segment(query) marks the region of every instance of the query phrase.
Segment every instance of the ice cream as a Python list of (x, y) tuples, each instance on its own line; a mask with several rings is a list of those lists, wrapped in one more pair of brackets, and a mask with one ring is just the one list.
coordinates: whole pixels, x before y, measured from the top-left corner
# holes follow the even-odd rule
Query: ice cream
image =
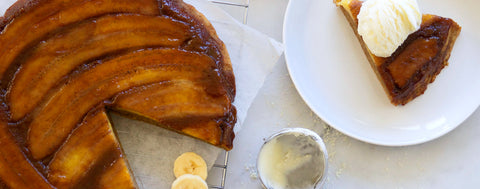
[(422, 21), (422, 15), (420, 11), (416, 0), (368, 0), (363, 3), (357, 18), (358, 18), (358, 32), (362, 37), (364, 41), (371, 53), (379, 57), (388, 57), (406, 40), (409, 35), (419, 29)]

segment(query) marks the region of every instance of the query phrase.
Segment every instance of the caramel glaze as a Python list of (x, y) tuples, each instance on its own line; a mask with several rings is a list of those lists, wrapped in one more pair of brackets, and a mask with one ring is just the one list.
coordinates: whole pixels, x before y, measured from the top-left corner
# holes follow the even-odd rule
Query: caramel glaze
[[(199, 81), (205, 84), (205, 88), (208, 94), (214, 96), (220, 96), (226, 94), (232, 103), (235, 96), (235, 81), (228, 53), (223, 43), (216, 35), (215, 31), (210, 23), (199, 13), (191, 6), (186, 4), (181, 0), (158, 0), (158, 16), (166, 16), (182, 22), (190, 26), (193, 35), (178, 48), (187, 51), (199, 52), (207, 55), (213, 59), (217, 65), (212, 73), (212, 77), (207, 77), (205, 81)], [(55, 154), (51, 154), (44, 158), (35, 161), (28, 149), (26, 143), (27, 134), (29, 130), (28, 126), (30, 122), (28, 114), (24, 119), (8, 123), (8, 128), (19, 148), (35, 169), (43, 175), (42, 177), (48, 183), (45, 177), (48, 173), (48, 165)], [(113, 149), (103, 154), (99, 161), (95, 164), (94, 168), (88, 171), (83, 179), (78, 183), (77, 188), (91, 188), (97, 182), (99, 177), (117, 158), (122, 156), (120, 149)], [(0, 17), (0, 30), (7, 28), (10, 23), (14, 22), (16, 17), (21, 16), (38, 7), (47, 4), (48, 1), (42, 0), (19, 0), (9, 8), (4, 17)], [(234, 136), (233, 129), (236, 122), (236, 110), (234, 106), (230, 106), (227, 114), (221, 117), (215, 118), (215, 121), (219, 123), (222, 134), (220, 141), (226, 149), (231, 149)], [(30, 53), (20, 53), (20, 55), (14, 59), (14, 63), (7, 68), (2, 76), (1, 85), (1, 114), (6, 117), (10, 117), (9, 114), (8, 104), (4, 102), (5, 95), (8, 90), (9, 81), (14, 77), (17, 70), (21, 65), (21, 61), (25, 59)], [(75, 26), (82, 21), (77, 21), (60, 27), (41, 36), (30, 44), (24, 47), (21, 51), (26, 52), (40, 42), (58, 33)], [(174, 128), (187, 126), (193, 121), (203, 121), (196, 119), (190, 119), (186, 118), (169, 123), (164, 123)], [(97, 57), (97, 60), (104, 60), (125, 53), (125, 51), (135, 51), (144, 48), (162, 48), (160, 47), (139, 47), (139, 49), (124, 49), (116, 53), (111, 53), (101, 57)], [(64, 77), (66, 78), (71, 74), (75, 74), (75, 70), (82, 70), (95, 65), (96, 60), (89, 60)], [(97, 106), (101, 107), (107, 106), (107, 108), (113, 104), (115, 96), (110, 99), (107, 99)], [(0, 181), (0, 188), (9, 188), (9, 181), (2, 178)], [(219, 78), (221, 83), (211, 87), (209, 83), (212, 78)], [(219, 85), (227, 86), (221, 89), (218, 88)], [(116, 12), (115, 14), (120, 14), (124, 12)], [(141, 0), (146, 2), (149, 0)]]
[[(422, 23), (419, 30), (409, 35), (402, 45), (389, 57), (384, 58), (375, 56), (363, 45), (362, 45), (367, 55), (378, 75), (383, 79), (383, 83), (386, 90), (391, 98), (392, 103), (396, 105), (400, 104), (404, 105), (416, 97), (423, 94), (427, 87), (427, 83), (432, 83), (440, 72), (448, 63), (448, 59), (455, 40), (461, 29), (459, 25), (451, 19), (433, 15), (424, 14), (422, 18)], [(357, 16), (362, 5), (362, 1), (353, 0), (349, 5), (350, 13), (354, 19), (354, 27), (356, 30), (358, 23)]]
[(443, 47), (447, 46), (448, 38), (450, 31), (452, 27), (459, 27), (450, 19), (436, 16), (426, 15), (422, 24), (419, 30), (409, 36), (405, 42), (389, 57), (385, 59), (383, 64), (378, 68), (381, 72), (382, 76), (386, 81), (387, 88), (391, 91), (393, 97), (392, 102), (400, 104), (405, 104), (411, 99), (424, 93), (428, 83), (432, 83), (440, 72), (448, 63), (447, 61), (450, 54)]
[(0, 189), (7, 189), (8, 187), (1, 179), (0, 182)]
[(72, 188), (79, 189), (90, 188), (93, 186), (97, 186), (99, 182), (100, 178), (109, 167), (105, 165), (112, 165), (120, 156), (121, 158), (121, 153), (120, 149), (116, 148), (110, 148), (110, 149), (102, 154), (100, 160), (99, 160), (94, 164), (92, 169), (91, 169), (85, 174), (88, 175), (84, 177)]
[(222, 78), (222, 82), (228, 86), (228, 94), (232, 100), (235, 95), (235, 81), (231, 66), (230, 58), (224, 47), (223, 43), (214, 32), (215, 31), (212, 25), (208, 22), (203, 21), (207, 19), (203, 15), (198, 13), (192, 6), (184, 3), (180, 0), (165, 0), (163, 1), (159, 1), (161, 14), (170, 16), (177, 20), (183, 21), (198, 27), (191, 28), (199, 35), (194, 37), (183, 46), (185, 50), (205, 53), (214, 59), (219, 67), (220, 73), (219, 74)]

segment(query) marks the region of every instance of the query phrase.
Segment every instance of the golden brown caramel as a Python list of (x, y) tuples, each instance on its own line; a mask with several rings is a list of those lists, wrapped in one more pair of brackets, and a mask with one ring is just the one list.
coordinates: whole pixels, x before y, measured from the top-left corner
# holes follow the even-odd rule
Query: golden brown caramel
[(57, 149), (75, 126), (91, 108), (116, 94), (136, 86), (143, 86), (148, 84), (181, 79), (193, 81), (200, 80), (213, 74), (208, 73), (215, 64), (211, 58), (205, 55), (197, 54), (174, 49), (154, 49), (135, 52), (114, 58), (89, 67), (84, 70), (78, 70), (76, 74), (72, 75), (66, 80), (58, 88), (51, 90), (50, 95), (46, 96), (43, 104), (39, 105), (35, 111), (31, 116), (32, 121), (29, 125), (29, 131), (27, 140), (28, 146), (32, 154), (35, 159), (41, 159), (49, 155)]
[(88, 20), (57, 34), (32, 48), (30, 52), (24, 54), (31, 54), (23, 60), (19, 60), (18, 64), (22, 64), (22, 66), (16, 70), (15, 77), (11, 83), (7, 95), (12, 119), (17, 120), (22, 118), (33, 109), (52, 87), (57, 84), (58, 80), (72, 72), (75, 68), (92, 60), (125, 50), (155, 47), (176, 47), (182, 45), (191, 35), (188, 27), (183, 24), (166, 17), (149, 16), (126, 14), (119, 14), (117, 15), (109, 15), (103, 16), (97, 19)]
[(424, 66), (427, 62), (431, 60), (439, 50), (436, 39), (427, 39), (419, 38), (410, 43), (387, 67), (391, 74), (394, 81), (399, 88), (403, 88), (413, 75)]

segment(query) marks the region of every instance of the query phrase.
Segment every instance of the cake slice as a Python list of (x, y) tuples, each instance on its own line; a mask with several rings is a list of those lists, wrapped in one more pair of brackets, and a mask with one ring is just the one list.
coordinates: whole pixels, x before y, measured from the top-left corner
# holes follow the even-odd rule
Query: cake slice
[(370, 51), (362, 37), (357, 30), (359, 22), (357, 16), (359, 15), (363, 2), (358, 0), (335, 0), (334, 2), (343, 12), (357, 36), (368, 59), (390, 100), (393, 105), (404, 105), (425, 92), (428, 84), (433, 82), (442, 69), (447, 65), (454, 43), (462, 28), (456, 22), (451, 19), (429, 14), (423, 14), (422, 18), (422, 22), (418, 30), (410, 34), (404, 42), (388, 57), (379, 57), (375, 55)]
[(47, 177), (48, 181), (54, 186), (58, 188), (90, 188), (94, 186), (97, 188), (121, 188), (126, 189), (135, 188), (136, 184), (133, 176), (128, 166), (125, 155), (115, 134), (105, 109), (102, 107), (98, 107), (89, 112), (75, 130), (71, 134), (48, 164)]

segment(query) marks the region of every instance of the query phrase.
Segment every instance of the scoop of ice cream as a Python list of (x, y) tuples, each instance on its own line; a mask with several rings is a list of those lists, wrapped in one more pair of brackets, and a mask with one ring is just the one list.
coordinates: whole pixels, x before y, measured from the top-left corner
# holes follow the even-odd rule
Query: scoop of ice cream
[(358, 32), (362, 37), (371, 53), (379, 57), (388, 57), (406, 40), (409, 35), (419, 29), (422, 19), (422, 15), (420, 11), (416, 0), (368, 0), (363, 3), (357, 18), (358, 18)]

